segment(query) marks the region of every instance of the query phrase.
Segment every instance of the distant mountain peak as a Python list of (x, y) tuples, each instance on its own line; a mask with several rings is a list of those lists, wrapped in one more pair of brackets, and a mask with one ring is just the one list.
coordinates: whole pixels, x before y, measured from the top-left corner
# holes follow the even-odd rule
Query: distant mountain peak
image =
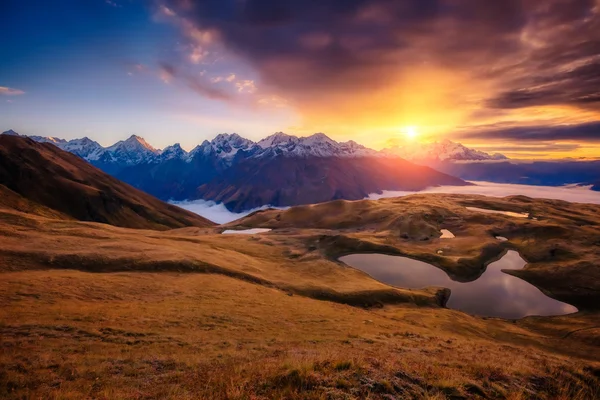
[(469, 148), (459, 143), (454, 142), (446, 138), (439, 141), (428, 143), (414, 143), (382, 150), (383, 154), (397, 156), (417, 163), (426, 164), (430, 164), (438, 162), (471, 161), (479, 161), (507, 159), (504, 155), (497, 153), (491, 155), (482, 151)]
[(4, 135), (15, 136), (22, 136), (18, 134), (18, 133), (11, 129), (10, 129), (6, 131), (5, 130), (2, 134)]
[(320, 143), (324, 143), (337, 144), (337, 142), (336, 142), (330, 138), (325, 134), (320, 132), (301, 139), (306, 144)]
[(297, 136), (289, 135), (283, 132), (277, 132), (261, 140), (257, 143), (261, 148), (266, 149), (270, 147), (277, 146), (284, 144), (297, 143), (299, 139)]
[(229, 162), (237, 155), (239, 151), (247, 151), (256, 146), (256, 143), (248, 139), (242, 137), (236, 133), (229, 134), (227, 133), (221, 133), (214, 138), (210, 143), (205, 142), (202, 146), (202, 152), (205, 154), (213, 152), (218, 157), (223, 159)]
[(123, 141), (124, 143), (134, 145), (140, 145), (144, 148), (150, 151), (155, 152), (157, 151), (154, 147), (149, 144), (144, 138), (134, 134), (132, 134), (127, 140)]
[(188, 154), (181, 146), (180, 143), (176, 143), (163, 149), (160, 153), (160, 158), (163, 160), (167, 160), (179, 158), (181, 159), (185, 158)]

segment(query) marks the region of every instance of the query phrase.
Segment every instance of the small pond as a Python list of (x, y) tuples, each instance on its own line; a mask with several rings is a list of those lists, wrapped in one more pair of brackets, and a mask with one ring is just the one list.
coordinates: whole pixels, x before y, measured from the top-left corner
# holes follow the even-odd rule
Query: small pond
[(520, 213), (508, 211), (497, 210), (480, 208), (476, 207), (466, 207), (468, 210), (477, 212), (486, 213), (497, 214), (501, 214), (518, 218), (529, 218), (529, 213)]
[(252, 228), (254, 229), (238, 230), (226, 230), (221, 233), (224, 234), (244, 234), (248, 235), (264, 233), (271, 231), (271, 229), (261, 228)]
[(578, 311), (575, 307), (548, 297), (537, 288), (524, 280), (502, 272), (502, 269), (522, 269), (526, 263), (517, 252), (510, 250), (501, 259), (488, 265), (485, 272), (477, 279), (471, 282), (462, 283), (453, 280), (442, 270), (427, 263), (404, 257), (376, 254), (355, 254), (341, 257), (339, 261), (365, 272), (377, 280), (390, 285), (405, 288), (418, 289), (430, 286), (438, 286), (448, 288), (452, 291), (446, 307), (475, 315), (513, 319), (534, 315), (548, 316), (569, 314)]
[(441, 229), (441, 231), (440, 231), (442, 234), (440, 238), (442, 239), (446, 239), (455, 238), (455, 235), (450, 231), (446, 229)]

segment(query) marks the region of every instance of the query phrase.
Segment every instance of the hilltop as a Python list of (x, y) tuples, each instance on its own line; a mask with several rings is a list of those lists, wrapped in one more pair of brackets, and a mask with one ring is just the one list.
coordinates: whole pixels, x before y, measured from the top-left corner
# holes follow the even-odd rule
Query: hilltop
[(206, 227), (214, 224), (195, 214), (161, 201), (122, 182), (94, 167), (82, 159), (49, 143), (39, 143), (27, 138), (0, 134), (0, 191), (3, 195), (0, 200), (6, 206), (34, 214), (105, 223), (132, 228), (165, 229), (189, 226)]

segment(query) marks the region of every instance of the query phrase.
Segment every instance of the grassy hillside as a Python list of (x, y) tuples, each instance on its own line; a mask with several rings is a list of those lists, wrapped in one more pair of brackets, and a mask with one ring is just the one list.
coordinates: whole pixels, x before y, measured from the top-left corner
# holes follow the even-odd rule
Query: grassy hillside
[[(161, 201), (126, 184), (106, 174), (77, 156), (64, 151), (49, 143), (39, 143), (27, 138), (0, 134), (0, 193), (10, 192), (11, 197), (22, 205), (16, 209), (48, 217), (48, 209), (54, 210), (56, 215), (61, 214), (77, 220), (100, 222), (123, 227), (161, 230), (189, 226), (211, 226), (213, 223), (195, 214)], [(30, 203), (25, 209), (21, 208), (25, 202)], [(0, 200), (6, 206), (8, 201)]]
[(586, 316), (513, 322), (475, 318), (453, 310), (391, 306), (381, 309), (365, 309), (289, 295), (283, 291), (219, 275), (163, 273), (124, 273), (96, 274), (73, 271), (55, 270), (4, 273), (0, 282), (0, 332), (4, 340), (0, 362), (0, 398), (86, 398), (247, 399), (251, 398), (312, 399), (412, 398), (435, 399), (477, 398), (596, 399), (600, 394), (598, 336), (598, 317)]
[(75, 269), (96, 272), (142, 271), (146, 272), (163, 271), (195, 273), (217, 273), (307, 296), (358, 305), (406, 302), (434, 305), (439, 304), (436, 295), (439, 290), (419, 291), (395, 289), (368, 278), (366, 274), (351, 268), (340, 268), (338, 264), (316, 255), (300, 259), (294, 255), (293, 246), (276, 246), (268, 237), (260, 238), (245, 236), (232, 237), (218, 234), (218, 230), (209, 228), (188, 228), (164, 232), (125, 229), (102, 224), (47, 219), (13, 211), (0, 209), (0, 233), (3, 237), (3, 245), (0, 249), (0, 271), (14, 271), (26, 269)]
[[(0, 386), (0, 398), (99, 399), (133, 398), (140, 399), (388, 399), (395, 398), (440, 399), (481, 398), (589, 399), (600, 398), (600, 314), (592, 309), (563, 317), (530, 317), (515, 321), (475, 317), (440, 307), (441, 289), (407, 290), (389, 287), (335, 261), (336, 256), (353, 250), (384, 251), (433, 261), (465, 278), (493, 256), (488, 246), (525, 246), (526, 240), (539, 244), (528, 257), (544, 253), (541, 238), (559, 237), (564, 248), (591, 238), (565, 239), (558, 227), (539, 233), (538, 223), (546, 227), (576, 226), (591, 237), (597, 228), (581, 221), (593, 218), (595, 207), (514, 199), (497, 200), (473, 196), (415, 197), (375, 202), (338, 202), (291, 210), (261, 212), (231, 225), (238, 227), (270, 226), (276, 230), (256, 236), (219, 235), (225, 227), (189, 227), (167, 231), (139, 230), (30, 214), (0, 205)], [(464, 205), (510, 207), (514, 211), (545, 207), (547, 214), (537, 213), (539, 220), (516, 220), (500, 215), (472, 213)], [(575, 258), (566, 262), (532, 263), (555, 285), (554, 273), (577, 263)], [(557, 272), (567, 288), (576, 288), (586, 277), (589, 288), (598, 283), (592, 272), (585, 277)], [(450, 229), (458, 237), (449, 241), (436, 238), (439, 226)], [(418, 226), (431, 226), (431, 237), (425, 240), (418, 236)], [(444, 247), (448, 262), (439, 262), (436, 250)], [(511, 240), (501, 244), (491, 235), (503, 234)], [(582, 258), (591, 257), (592, 248), (581, 253)]]

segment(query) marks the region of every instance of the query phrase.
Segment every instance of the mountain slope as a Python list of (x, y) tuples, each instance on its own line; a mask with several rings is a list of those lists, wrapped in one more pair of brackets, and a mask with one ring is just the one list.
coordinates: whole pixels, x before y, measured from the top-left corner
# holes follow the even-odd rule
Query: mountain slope
[(213, 225), (213, 223), (195, 214), (165, 203), (126, 184), (110, 176), (89, 164), (80, 158), (48, 143), (37, 143), (31, 139), (8, 135), (0, 135), (0, 184), (26, 200), (54, 210), (79, 220), (100, 222), (123, 227), (150, 229), (165, 229), (192, 226), (204, 227)]
[(267, 204), (275, 206), (286, 206), (315, 203), (339, 199), (353, 200), (362, 199), (370, 194), (384, 190), (420, 190), (430, 186), (441, 185), (467, 185), (463, 180), (439, 172), (427, 167), (416, 165), (399, 158), (364, 157), (356, 158), (326, 157), (289, 157), (280, 156), (267, 159), (249, 159), (225, 171), (223, 175), (198, 188), (197, 197), (224, 203), (231, 211), (238, 211), (254, 208)]

